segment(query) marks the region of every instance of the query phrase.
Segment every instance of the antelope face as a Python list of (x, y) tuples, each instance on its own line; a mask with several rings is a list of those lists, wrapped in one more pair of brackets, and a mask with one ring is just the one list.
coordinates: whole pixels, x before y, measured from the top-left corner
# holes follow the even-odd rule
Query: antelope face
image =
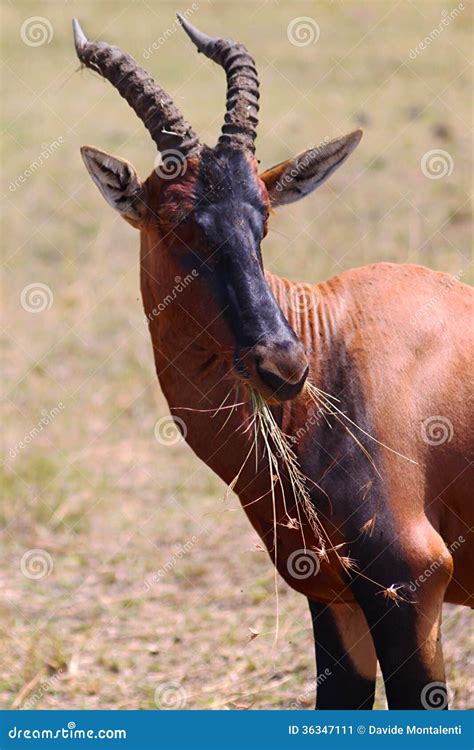
[[(192, 197), (192, 208), (184, 221), (191, 233), (190, 245), (198, 257), (198, 272), (203, 281), (203, 295), (208, 302), (204, 320), (199, 320), (200, 325), (208, 325), (211, 320), (216, 322), (213, 328), (222, 348), (232, 350), (232, 363), (236, 376), (249, 382), (265, 396), (283, 400), (295, 397), (303, 387), (308, 371), (308, 364), (303, 346), (290, 326), (277, 303), (264, 275), (260, 245), (266, 233), (269, 208), (267, 192), (257, 173), (255, 161), (251, 155), (242, 150), (223, 144), (214, 149), (203, 149)], [(187, 262), (192, 263), (192, 257), (187, 257)]]
[[(270, 207), (298, 200), (321, 184), (347, 157), (360, 140), (360, 131), (307, 151), (259, 175), (254, 154), (258, 108), (258, 79), (253, 60), (242, 45), (206, 36), (180, 17), (183, 27), (199, 50), (223, 67), (227, 75), (228, 91), (225, 121), (217, 146), (212, 149), (202, 144), (166, 94), (133, 59), (117, 48), (88, 41), (75, 20), (74, 27), (76, 50), (81, 61), (111, 81), (143, 121), (161, 153), (163, 164), (142, 184), (130, 163), (91, 147), (83, 147), (82, 154), (88, 171), (106, 199), (127, 221), (140, 229), (142, 237), (142, 273), (145, 258), (156, 286), (150, 294), (155, 299), (167, 292), (172, 279), (181, 278), (191, 271), (196, 278), (181, 305), (198, 328), (206, 334), (210, 349), (231, 360), (236, 377), (251, 383), (264, 397), (282, 401), (297, 397), (304, 385), (309, 370), (304, 348), (279, 307), (264, 275), (260, 245), (266, 231)], [(168, 172), (177, 166), (176, 174)]]

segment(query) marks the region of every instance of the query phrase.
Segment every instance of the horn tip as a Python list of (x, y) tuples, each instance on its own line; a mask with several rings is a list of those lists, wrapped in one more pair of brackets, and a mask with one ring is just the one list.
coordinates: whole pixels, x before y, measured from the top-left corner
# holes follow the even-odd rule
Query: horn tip
[(180, 12), (176, 12), (176, 16), (180, 24), (184, 30), (188, 33), (188, 30), (186, 24), (186, 20), (184, 16)]
[(185, 16), (179, 13), (176, 13), (178, 19), (183, 29), (187, 35), (195, 45), (199, 52), (203, 52), (206, 53), (207, 46), (214, 41), (212, 38), (201, 32), (188, 21)]
[(77, 18), (73, 18), (72, 23), (73, 27), (74, 41), (75, 47), (78, 54), (83, 50), (86, 45), (88, 41), (81, 27)]

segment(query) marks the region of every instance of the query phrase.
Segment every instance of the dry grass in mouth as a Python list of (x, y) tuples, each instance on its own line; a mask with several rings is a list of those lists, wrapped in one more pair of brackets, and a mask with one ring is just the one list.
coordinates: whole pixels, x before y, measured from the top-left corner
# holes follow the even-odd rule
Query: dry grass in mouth
[[(278, 424), (268, 404), (260, 393), (251, 388), (250, 393), (253, 413), (255, 417), (254, 426), (256, 447), (259, 435), (261, 435), (264, 445), (264, 451), (269, 463), (272, 496), (275, 512), (275, 485), (274, 476), (281, 487), (285, 513), (289, 523), (294, 524), (295, 522), (288, 513), (284, 488), (280, 473), (280, 466), (279, 459), (284, 467), (292, 489), (296, 504), (299, 525), (301, 529), (304, 547), (306, 550), (301, 513), (301, 510), (316, 536), (321, 547), (325, 547), (323, 538), (325, 534), (318, 517), (306, 485), (307, 477), (303, 474), (297, 457), (290, 443), (290, 439), (282, 430)], [(275, 537), (276, 541), (276, 515), (274, 511)]]

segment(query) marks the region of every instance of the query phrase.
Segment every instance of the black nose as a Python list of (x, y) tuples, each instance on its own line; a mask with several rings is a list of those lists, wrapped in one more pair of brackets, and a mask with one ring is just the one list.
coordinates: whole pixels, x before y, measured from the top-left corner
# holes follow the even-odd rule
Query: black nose
[(257, 373), (265, 385), (272, 390), (272, 396), (281, 401), (293, 398), (299, 394), (304, 385), (308, 372), (308, 363), (304, 347), (296, 338), (288, 342), (259, 344), (254, 349)]

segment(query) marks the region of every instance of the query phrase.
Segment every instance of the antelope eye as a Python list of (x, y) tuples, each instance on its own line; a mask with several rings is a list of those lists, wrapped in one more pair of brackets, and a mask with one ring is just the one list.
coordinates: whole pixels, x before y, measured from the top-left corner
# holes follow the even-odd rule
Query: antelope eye
[(260, 209), (260, 213), (262, 217), (264, 224), (266, 224), (269, 218), (269, 210), (267, 206), (265, 206)]

